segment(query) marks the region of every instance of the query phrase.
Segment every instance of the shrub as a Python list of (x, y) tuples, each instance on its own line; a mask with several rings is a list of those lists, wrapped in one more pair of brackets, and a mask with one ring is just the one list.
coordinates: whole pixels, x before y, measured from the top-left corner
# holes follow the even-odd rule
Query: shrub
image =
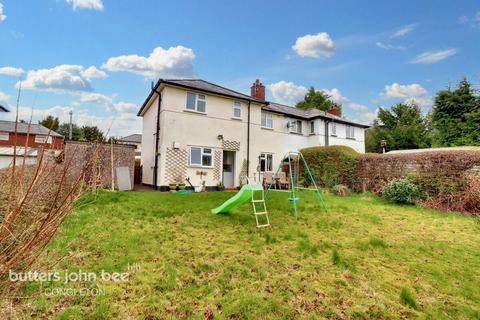
[(350, 192), (349, 188), (346, 186), (341, 184), (337, 184), (339, 185), (336, 185), (331, 188), (331, 192), (336, 195), (341, 196), (347, 196)]
[[(318, 185), (330, 188), (338, 184), (351, 184), (355, 176), (355, 171), (358, 154), (356, 151), (349, 147), (345, 146), (328, 146), (324, 147), (311, 147), (300, 150), (304, 157)], [(300, 170), (302, 179), (308, 184), (309, 180), (308, 174), (305, 169)]]
[(415, 298), (411, 292), (408, 288), (402, 288), (401, 292), (400, 293), (400, 299), (402, 303), (409, 306), (414, 309), (417, 309), (417, 304)]
[(382, 196), (386, 199), (390, 201), (395, 203), (406, 204), (414, 204), (421, 197), (421, 193), (418, 187), (407, 179), (394, 179), (387, 184), (382, 190)]

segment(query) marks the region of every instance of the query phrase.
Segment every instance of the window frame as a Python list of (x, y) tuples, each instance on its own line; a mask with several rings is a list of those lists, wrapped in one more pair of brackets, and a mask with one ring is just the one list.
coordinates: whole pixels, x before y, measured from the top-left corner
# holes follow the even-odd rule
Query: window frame
[[(266, 172), (273, 172), (273, 153), (263, 152), (262, 152), (259, 157), (259, 171), (263, 173)], [(267, 169), (262, 171), (262, 161), (264, 161), (264, 169)]]
[[(38, 144), (52, 144), (52, 136), (48, 135), (46, 135), (36, 134), (35, 137), (34, 142)], [(38, 139), (40, 138), (43, 138), (43, 140)]]
[[(213, 148), (209, 147), (195, 146), (189, 146), (188, 159), (188, 165), (192, 167), (213, 168)], [(200, 163), (192, 163), (192, 149), (199, 149), (200, 151)], [(210, 165), (205, 165), (204, 162), (204, 158), (205, 156), (210, 157)], [(205, 152), (205, 150), (210, 150), (210, 152)]]
[(310, 126), (310, 135), (314, 135), (315, 133), (315, 121), (313, 120), (309, 122)]
[(346, 128), (346, 138), (349, 139), (355, 139), (355, 126), (349, 125), (347, 125)]
[[(9, 141), (10, 139), (10, 132), (6, 131), (0, 131), (0, 141)], [(5, 138), (6, 136), (6, 140)]]
[(336, 138), (337, 134), (337, 129), (336, 122), (330, 122), (330, 124), (331, 136), (335, 136)]
[[(262, 109), (261, 114), (261, 128), (268, 129), (273, 129), (273, 114), (269, 112), (263, 111)], [(267, 120), (271, 120), (270, 121), (271, 126), (268, 126), (269, 121)], [(265, 124), (264, 121), (264, 116), (265, 118)]]
[[(242, 106), (240, 101), (234, 101), (233, 104), (233, 113), (232, 118), (237, 119), (241, 119), (242, 117)], [(238, 109), (239, 115), (240, 116), (236, 116), (235, 113)]]
[[(191, 91), (187, 91), (186, 94), (186, 99), (185, 110), (189, 112), (206, 113), (206, 95), (204, 94), (199, 93)], [(188, 103), (189, 99), (189, 94), (194, 95), (194, 107), (193, 109), (189, 107)], [(199, 103), (203, 102), (204, 103), (203, 110), (199, 110)]]
[(290, 121), (290, 128), (289, 132), (291, 133), (303, 135), (303, 122), (302, 120), (294, 119)]

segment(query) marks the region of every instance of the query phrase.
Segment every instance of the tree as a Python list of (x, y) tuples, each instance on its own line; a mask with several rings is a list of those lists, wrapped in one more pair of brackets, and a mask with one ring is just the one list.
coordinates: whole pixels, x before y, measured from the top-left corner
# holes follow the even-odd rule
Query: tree
[(47, 117), (40, 121), (39, 120), (39, 124), (51, 130), (56, 132), (58, 130), (59, 126), (59, 121), (58, 117), (53, 117), (52, 115), (48, 115)]
[(329, 95), (322, 91), (317, 91), (314, 87), (310, 87), (308, 91), (303, 100), (297, 103), (296, 107), (300, 109), (308, 109), (313, 108), (325, 111), (329, 110), (331, 107), (336, 106), (341, 110), (341, 106), (336, 105), (333, 101), (331, 101)]
[[(72, 141), (76, 141), (84, 139), (84, 137), (82, 129), (78, 126), (74, 124), (72, 124)], [(69, 140), (69, 133), (70, 127), (69, 123), (62, 123), (59, 127), (57, 131), (57, 133), (61, 134), (64, 138), (65, 140)]]
[(87, 141), (94, 142), (105, 142), (105, 140), (104, 133), (96, 126), (83, 126), (81, 129), (83, 132), (84, 139)]
[(382, 139), (387, 142), (387, 150), (392, 150), (413, 149), (429, 147), (430, 143), (428, 137), (427, 123), (426, 119), (422, 116), (420, 108), (414, 104), (398, 104), (393, 106), (390, 110), (380, 109), (378, 115), (378, 119), (374, 120), (374, 125), (366, 131), (366, 148), (367, 152), (379, 152), (381, 148), (380, 144)]
[(436, 95), (434, 106), (430, 116), (433, 145), (438, 146), (480, 145), (480, 97), (474, 95), (474, 91), (467, 79), (463, 79), (459, 83), (456, 89), (452, 91), (450, 88), (446, 90), (439, 91)]

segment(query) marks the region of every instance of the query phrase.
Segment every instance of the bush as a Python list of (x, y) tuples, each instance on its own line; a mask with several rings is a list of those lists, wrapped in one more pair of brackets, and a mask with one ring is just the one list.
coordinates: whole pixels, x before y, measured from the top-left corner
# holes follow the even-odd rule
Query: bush
[[(349, 147), (345, 146), (327, 146), (325, 147), (311, 147), (300, 150), (304, 157), (318, 185), (321, 186), (330, 188), (336, 185), (341, 184), (350, 185), (354, 179), (355, 175), (355, 171), (358, 154), (356, 151)], [(308, 174), (305, 169), (300, 170), (303, 181), (308, 184), (309, 181)]]
[(382, 190), (382, 196), (386, 199), (390, 201), (395, 203), (406, 204), (415, 204), (417, 200), (421, 198), (421, 193), (418, 187), (407, 179), (396, 179), (389, 182)]
[(341, 196), (347, 196), (350, 192), (349, 188), (346, 186), (341, 184), (337, 184), (339, 185), (336, 185), (331, 188), (331, 192), (336, 195)]

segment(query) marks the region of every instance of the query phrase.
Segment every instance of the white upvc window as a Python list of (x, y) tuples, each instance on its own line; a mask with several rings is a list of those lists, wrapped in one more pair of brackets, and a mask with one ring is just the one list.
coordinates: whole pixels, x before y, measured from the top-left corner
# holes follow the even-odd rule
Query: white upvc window
[(260, 172), (271, 172), (273, 168), (273, 154), (269, 153), (261, 153), (259, 160)]
[(315, 134), (315, 121), (310, 121), (310, 134)]
[(192, 166), (211, 167), (213, 166), (212, 161), (212, 149), (210, 148), (198, 147), (191, 146), (189, 152), (189, 165)]
[(356, 138), (355, 137), (355, 131), (353, 126), (351, 126), (347, 125), (346, 128), (346, 137), (352, 139)]
[(241, 103), (237, 101), (236, 100), (233, 104), (233, 118), (241, 119)]
[(290, 132), (293, 133), (302, 134), (302, 121), (300, 120), (292, 120), (290, 123)]
[(0, 132), (0, 140), (4, 141), (8, 141), (9, 139), (9, 132)]
[(266, 112), (262, 111), (261, 114), (261, 127), (271, 129), (273, 129), (273, 117), (271, 113)]
[(331, 134), (332, 136), (336, 136), (337, 135), (336, 124), (335, 122), (331, 122), (330, 124)]
[(39, 134), (35, 135), (35, 143), (43, 144), (48, 143), (46, 144), (51, 144), (52, 142), (52, 138), (51, 136), (43, 135), (37, 135)]
[(186, 109), (192, 111), (200, 112), (204, 113), (206, 109), (206, 96), (204, 95), (192, 92), (187, 92)]

